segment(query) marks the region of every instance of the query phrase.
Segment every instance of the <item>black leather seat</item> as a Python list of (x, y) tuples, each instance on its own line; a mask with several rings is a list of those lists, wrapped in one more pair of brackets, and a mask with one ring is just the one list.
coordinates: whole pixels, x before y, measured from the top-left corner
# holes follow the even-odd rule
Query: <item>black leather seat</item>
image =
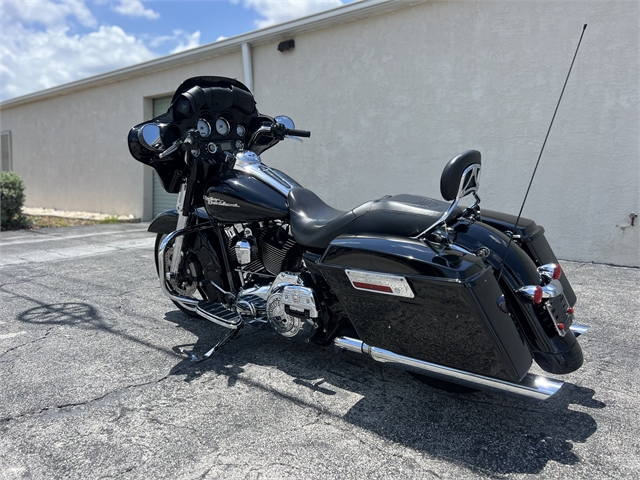
[[(333, 239), (342, 234), (385, 234), (409, 237), (417, 235), (437, 221), (449, 208), (451, 204), (425, 197), (406, 194), (387, 196), (377, 200), (367, 202), (349, 211), (336, 210), (325, 203), (310, 190), (297, 186), (291, 190), (288, 196), (291, 229), (294, 238), (299, 244), (312, 248), (325, 249)], [(456, 217), (463, 212), (458, 206), (451, 216)]]

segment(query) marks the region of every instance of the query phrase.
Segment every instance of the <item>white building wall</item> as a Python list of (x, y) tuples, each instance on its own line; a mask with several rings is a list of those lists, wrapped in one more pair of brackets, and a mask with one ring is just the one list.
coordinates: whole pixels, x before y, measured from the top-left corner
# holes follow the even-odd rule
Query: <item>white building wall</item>
[[(639, 212), (638, 1), (607, 1), (459, 1), (425, 2), (357, 20), (290, 35), (284, 30), (280, 38), (264, 43), (257, 39), (251, 49), (255, 97), (260, 111), (270, 115), (289, 114), (300, 128), (314, 132), (303, 144), (287, 140), (263, 155), (265, 162), (286, 171), (335, 207), (348, 209), (363, 201), (386, 194), (408, 192), (439, 198), (439, 176), (448, 159), (471, 147), (483, 153), (482, 207), (517, 214), (584, 22), (589, 25), (524, 213), (546, 227), (550, 242), (560, 258), (640, 266), (638, 221), (630, 228), (629, 211)], [(196, 75), (229, 76), (244, 80), (240, 43), (233, 53), (27, 104), (1, 109), (1, 130), (12, 130), (14, 169), (26, 180), (28, 205), (149, 216), (150, 175), (129, 156), (125, 140), (129, 127), (150, 115), (150, 98), (172, 92), (183, 79)], [(275, 49), (279, 40), (295, 38), (295, 50), (281, 53)]]
[(26, 206), (53, 208), (63, 210), (76, 210), (133, 216), (147, 219), (151, 217), (151, 204), (152, 184), (151, 169), (134, 160), (129, 153), (126, 139), (130, 127), (152, 117), (152, 97), (171, 94), (182, 81), (190, 76), (215, 74), (242, 79), (242, 55), (238, 52), (154, 73), (29, 103), (1, 110), (1, 129), (12, 131), (13, 157), (13, 170), (22, 177), (26, 185)]
[(518, 213), (584, 23), (588, 27), (523, 215), (542, 224), (559, 258), (639, 266), (640, 221), (630, 228), (629, 212), (640, 213), (638, 122), (638, 3), (613, 1), (547, 2), (430, 2), (295, 37), (295, 51), (279, 53), (275, 43), (256, 47), (253, 52), (254, 88), (259, 108), (267, 113), (290, 113), (299, 128), (312, 130), (312, 137), (303, 144), (289, 142), (262, 155), (267, 163), (287, 171), (333, 206), (345, 209), (383, 194), (414, 193), (440, 198), (439, 181), (444, 164), (459, 152), (473, 148), (483, 152), (483, 168), (480, 193), (483, 208)]

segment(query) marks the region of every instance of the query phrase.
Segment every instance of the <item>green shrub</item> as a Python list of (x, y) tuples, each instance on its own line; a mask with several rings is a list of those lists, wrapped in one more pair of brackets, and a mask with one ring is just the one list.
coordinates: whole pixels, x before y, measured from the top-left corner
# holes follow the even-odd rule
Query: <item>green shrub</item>
[(2, 171), (0, 174), (0, 225), (1, 229), (11, 229), (26, 228), (29, 224), (28, 219), (21, 213), (25, 198), (24, 192), (25, 188), (23, 180), (15, 173)]

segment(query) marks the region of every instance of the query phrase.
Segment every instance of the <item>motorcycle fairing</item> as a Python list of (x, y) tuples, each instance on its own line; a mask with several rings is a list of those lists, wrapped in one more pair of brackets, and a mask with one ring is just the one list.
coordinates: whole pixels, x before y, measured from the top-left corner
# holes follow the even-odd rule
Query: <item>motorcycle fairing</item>
[[(375, 235), (344, 235), (333, 240), (323, 257), (316, 265), (346, 311), (361, 340), (370, 345), (422, 360), (510, 381), (520, 381), (531, 366), (532, 357), (510, 316), (499, 309), (496, 302), (502, 293), (491, 270), (477, 257), (446, 249), (440, 254), (427, 248), (420, 241), (399, 237)], [(353, 270), (383, 274), (402, 274), (414, 292), (414, 298), (400, 297), (373, 291), (355, 289), (345, 271)]]
[[(298, 186), (290, 191), (288, 197), (292, 235), (298, 243), (311, 248), (325, 249), (333, 239), (342, 234), (357, 234), (361, 233), (394, 235), (408, 237), (417, 235), (440, 219), (449, 207), (449, 204), (427, 197), (405, 194), (381, 197), (381, 199), (367, 202), (349, 211), (340, 211), (329, 206), (310, 190)], [(453, 217), (462, 214), (462, 209), (456, 208)]]
[(237, 80), (225, 77), (211, 76), (200, 76), (189, 78), (182, 82), (175, 91), (172, 100), (172, 104), (178, 97), (178, 96), (196, 86), (203, 88), (206, 87), (231, 89), (229, 88), (237, 88), (245, 91), (251, 93), (249, 89), (244, 84)]

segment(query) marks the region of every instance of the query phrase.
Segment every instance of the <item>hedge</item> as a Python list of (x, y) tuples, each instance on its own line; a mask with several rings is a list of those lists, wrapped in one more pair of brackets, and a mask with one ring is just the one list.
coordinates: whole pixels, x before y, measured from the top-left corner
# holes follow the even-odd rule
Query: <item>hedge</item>
[(25, 188), (23, 180), (16, 173), (2, 171), (0, 174), (0, 228), (3, 230), (23, 228), (28, 227), (29, 221), (22, 213), (22, 208), (24, 204), (25, 196), (24, 192)]

